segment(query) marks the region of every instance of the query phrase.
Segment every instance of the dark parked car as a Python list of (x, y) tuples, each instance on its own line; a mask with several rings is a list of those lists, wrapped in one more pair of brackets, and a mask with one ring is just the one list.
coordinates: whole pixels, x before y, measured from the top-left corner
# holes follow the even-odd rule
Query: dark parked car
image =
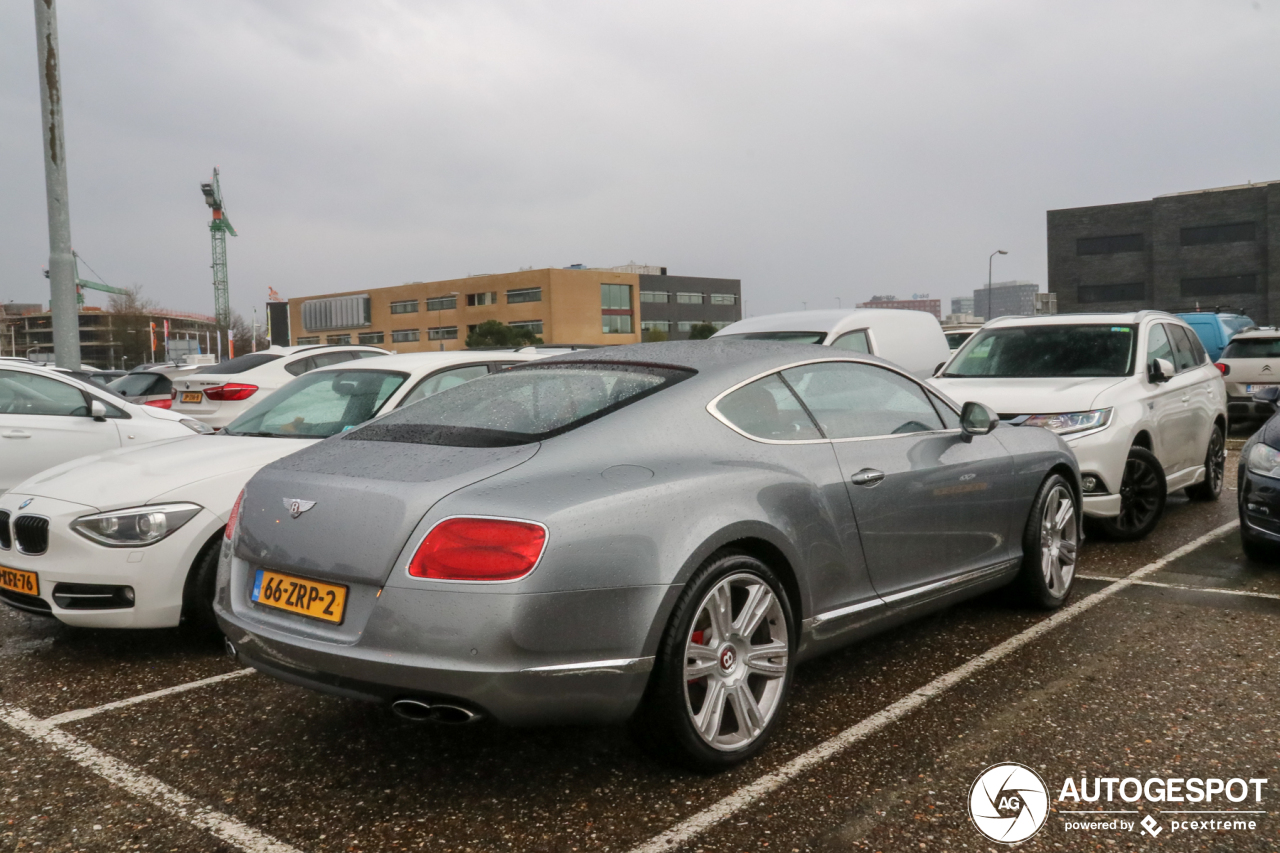
[(798, 662), (928, 611), (1013, 582), (1034, 606), (1058, 607), (1071, 593), (1080, 527), (1080, 490), (1074, 456), (1049, 430), (1002, 427), (993, 411), (975, 402), (961, 408), (888, 362), (869, 356), (785, 343), (712, 339), (598, 349), (542, 360), (458, 386), (268, 465), (249, 481), (227, 528), (215, 605), (220, 624), (241, 659), (269, 674), (322, 691), (388, 703), (405, 717), (458, 722), (489, 716), (510, 724), (636, 720), (645, 740), (702, 769), (728, 766), (757, 753), (778, 721)]
[[(1242, 546), (1247, 557), (1258, 562), (1280, 562), (1280, 414), (1275, 414), (1251, 436), (1242, 448), (1239, 459), (1237, 492)], [(1253, 399), (1258, 405), (1274, 406), (1280, 398), (1280, 385), (1269, 385), (1254, 394)]]

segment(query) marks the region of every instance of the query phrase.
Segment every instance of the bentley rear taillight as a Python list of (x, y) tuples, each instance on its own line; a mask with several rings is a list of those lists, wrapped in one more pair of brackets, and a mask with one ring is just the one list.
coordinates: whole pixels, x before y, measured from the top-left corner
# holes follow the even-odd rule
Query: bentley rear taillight
[(219, 402), (240, 401), (247, 399), (258, 390), (258, 386), (239, 383), (229, 383), (204, 389), (204, 394), (208, 399)]
[(529, 522), (487, 518), (452, 518), (438, 523), (427, 535), (409, 563), (408, 572), (413, 577), (443, 580), (476, 581), (504, 581), (518, 579), (528, 574), (538, 563), (546, 543), (546, 530), (541, 525)]

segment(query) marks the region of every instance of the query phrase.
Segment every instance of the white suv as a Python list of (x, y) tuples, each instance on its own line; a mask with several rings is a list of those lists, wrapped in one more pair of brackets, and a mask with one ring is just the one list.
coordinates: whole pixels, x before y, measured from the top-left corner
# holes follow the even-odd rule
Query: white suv
[(1114, 539), (1129, 540), (1145, 537), (1159, 522), (1168, 492), (1185, 488), (1192, 499), (1216, 500), (1222, 488), (1225, 459), (1226, 389), (1221, 375), (1188, 325), (1172, 315), (1154, 310), (1120, 314), (1080, 314), (996, 319), (970, 338), (931, 382), (954, 399), (977, 400), (992, 406), (1010, 424), (1045, 427), (1061, 435), (1077, 455), (1082, 477), (1084, 510)]
[(1233, 337), (1224, 349), (1218, 361), (1218, 367), (1225, 377), (1231, 423), (1262, 422), (1270, 418), (1277, 410), (1271, 403), (1254, 401), (1253, 395), (1263, 388), (1280, 383), (1280, 330), (1271, 327), (1241, 332)]
[(388, 351), (373, 346), (327, 345), (274, 347), (202, 368), (173, 382), (171, 410), (200, 420), (220, 430), (269, 393), (283, 386), (296, 377), (315, 369), (361, 358), (390, 355)]

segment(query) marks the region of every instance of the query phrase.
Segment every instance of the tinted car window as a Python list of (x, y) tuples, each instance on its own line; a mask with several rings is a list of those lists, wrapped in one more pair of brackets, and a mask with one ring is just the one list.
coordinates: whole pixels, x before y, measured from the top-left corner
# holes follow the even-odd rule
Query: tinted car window
[(970, 337), (973, 335), (973, 331), (958, 331), (956, 332), (947, 332), (945, 335), (949, 349), (956, 349), (966, 341)]
[(312, 357), (315, 368), (330, 366), (352, 360), (356, 357), (356, 353), (349, 351), (337, 351), (335, 352), (329, 352), (319, 353)]
[(843, 362), (827, 362), (796, 367), (783, 371), (782, 375), (796, 392), (817, 421), (825, 436), (833, 439), (877, 436), (944, 429), (944, 425), (922, 388), (914, 382), (887, 369), (871, 365)]
[(231, 435), (253, 435), (277, 437), (324, 438), (351, 428), (372, 418), (384, 403), (408, 379), (405, 373), (364, 370), (324, 371), (301, 377), (268, 396), (230, 424), (224, 431)]
[(1153, 324), (1149, 329), (1148, 334), (1146, 364), (1149, 368), (1153, 365), (1156, 358), (1163, 359), (1176, 366), (1172, 346), (1163, 324)]
[(311, 357), (307, 357), (284, 365), (284, 369), (292, 375), (299, 376), (315, 368), (315, 360)]
[(1170, 336), (1174, 345), (1176, 367), (1179, 372), (1196, 367), (1199, 363), (1193, 346), (1185, 328), (1174, 324), (1166, 324), (1166, 330)]
[(0, 370), (0, 413), (25, 415), (66, 416), (87, 416), (89, 411), (84, 394), (78, 389), (65, 383), (43, 376), (21, 372)]
[(786, 384), (775, 374), (753, 382), (727, 395), (716, 404), (717, 411), (734, 426), (751, 436), (772, 440), (793, 440), (822, 439), (821, 434)]
[(440, 392), (349, 433), (345, 439), (403, 442), (452, 446), (493, 447), (528, 444), (558, 435), (610, 413), (694, 375), (685, 369), (616, 363), (569, 362), (522, 367), (502, 372)]
[(1221, 358), (1242, 359), (1260, 358), (1258, 359), (1280, 358), (1280, 338), (1249, 338), (1245, 339), (1235, 338), (1228, 345)]
[(746, 333), (715, 336), (719, 338), (743, 340), (761, 340), (816, 344), (820, 344), (828, 336), (826, 332), (790, 331), (773, 331), (769, 332)]
[(1100, 324), (1070, 325), (1017, 326), (980, 330), (969, 340), (943, 377), (1015, 377), (1126, 376), (1133, 372), (1135, 327), (1125, 325), (1109, 326)]
[(421, 380), (418, 385), (406, 395), (399, 405), (403, 407), (440, 392), (488, 374), (488, 364), (468, 365), (440, 371)]
[[(171, 384), (167, 378), (160, 374), (137, 373), (124, 376), (112, 382), (109, 387), (116, 392), (126, 397), (133, 397), (154, 394), (166, 393), (170, 390)], [(165, 387), (160, 389), (161, 381), (164, 381)]]
[(960, 426), (960, 417), (954, 410), (933, 393), (929, 393), (929, 398), (933, 404), (946, 429), (958, 429)]
[(831, 345), (833, 349), (869, 354), (871, 350), (866, 330), (858, 330), (844, 334)]
[(283, 357), (281, 353), (251, 353), (200, 369), (195, 373), (204, 374), (214, 374), (225, 375), (242, 373)]

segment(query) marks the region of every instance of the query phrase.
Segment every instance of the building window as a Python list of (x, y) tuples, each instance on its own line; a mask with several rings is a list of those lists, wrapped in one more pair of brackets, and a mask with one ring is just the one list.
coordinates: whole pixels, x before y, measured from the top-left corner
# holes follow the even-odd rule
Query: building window
[(1256, 241), (1256, 226), (1254, 222), (1181, 228), (1181, 246), (1187, 246)]
[(602, 308), (616, 310), (631, 310), (631, 285), (613, 284), (601, 284)]
[(467, 327), (468, 335), (474, 334), (477, 330), (480, 324), (468, 324)]
[(414, 329), (410, 330), (394, 330), (392, 333), (392, 343), (416, 342), (420, 340), (419, 330)]
[(1145, 298), (1146, 284), (1140, 281), (1131, 283), (1084, 285), (1078, 287), (1077, 300), (1080, 303), (1115, 302), (1141, 300)]
[(730, 325), (732, 325), (732, 321), (711, 321), (711, 325), (718, 331)]
[(457, 306), (457, 295), (429, 298), (426, 301), (426, 311), (433, 311), (454, 310)]
[(606, 334), (629, 334), (633, 331), (631, 314), (607, 314), (602, 316), (602, 331)]
[(704, 300), (704, 294), (698, 293), (678, 292), (676, 295), (676, 302), (682, 304), (703, 304)]
[(307, 345), (315, 345), (319, 344), (320, 340), (319, 336), (306, 336), (296, 338), (296, 345), (300, 346)]
[(536, 302), (542, 301), (542, 292), (540, 287), (531, 288), (511, 289), (506, 291), (506, 295), (508, 304)]
[(1233, 294), (1255, 293), (1257, 289), (1257, 274), (1244, 274), (1239, 275), (1192, 278), (1185, 278), (1181, 280), (1181, 296), (1186, 297), (1210, 297)]
[[(458, 326), (445, 326), (443, 327), (428, 328), (428, 340), (454, 340), (458, 338)], [(413, 340), (417, 340), (417, 333), (415, 330)]]
[(669, 332), (671, 327), (671, 321), (661, 320), (655, 320), (645, 321), (641, 320), (641, 327), (642, 331), (656, 331)]
[(1144, 248), (1144, 234), (1128, 234), (1086, 238), (1077, 238), (1077, 255), (1090, 255), (1141, 252)]
[(398, 314), (417, 313), (419, 309), (419, 304), (417, 300), (408, 300), (404, 301), (394, 301), (390, 303), (390, 313), (394, 315)]
[(543, 320), (531, 320), (529, 321), (514, 321), (507, 324), (511, 328), (516, 329), (527, 330), (536, 335), (541, 335), (543, 332)]
[(467, 306), (472, 307), (491, 305), (497, 304), (497, 291), (485, 292), (467, 294), (466, 299)]
[(708, 296), (711, 305), (733, 305), (737, 304), (737, 294), (713, 293)]
[(367, 332), (359, 334), (359, 343), (363, 345), (368, 345), (383, 344), (386, 333), (381, 332)]
[(642, 291), (640, 293), (640, 302), (645, 303), (668, 303), (670, 294), (662, 291)]
[(307, 331), (320, 331), (367, 326), (371, 324), (371, 311), (370, 298), (367, 294), (309, 300), (302, 303), (302, 318), (303, 328)]
[(350, 345), (351, 341), (351, 334), (340, 334), (338, 335), (330, 335), (326, 337), (326, 343), (330, 345)]

